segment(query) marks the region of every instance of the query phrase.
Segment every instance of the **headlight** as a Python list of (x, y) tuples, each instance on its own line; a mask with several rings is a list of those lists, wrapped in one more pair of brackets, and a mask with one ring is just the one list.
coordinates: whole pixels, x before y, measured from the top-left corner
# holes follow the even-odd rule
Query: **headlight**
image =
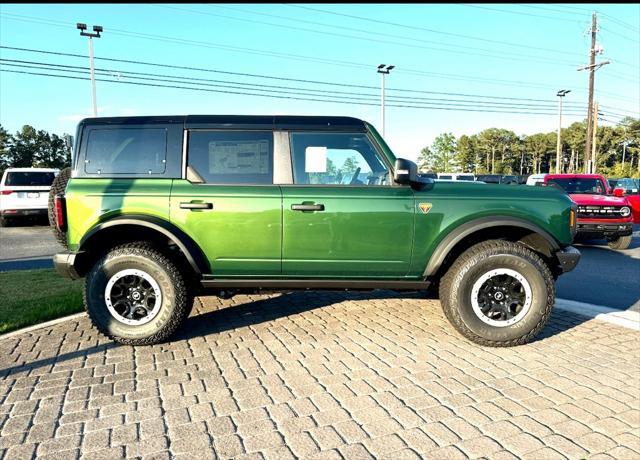
[(631, 214), (631, 210), (629, 207), (625, 206), (620, 209), (620, 215), (623, 217), (627, 217)]

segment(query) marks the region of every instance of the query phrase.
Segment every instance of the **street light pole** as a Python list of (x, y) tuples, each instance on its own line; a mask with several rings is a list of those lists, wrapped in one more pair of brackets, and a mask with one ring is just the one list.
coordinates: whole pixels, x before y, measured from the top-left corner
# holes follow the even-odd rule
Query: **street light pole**
[(381, 74), (381, 115), (382, 135), (384, 138), (385, 134), (385, 75), (390, 73), (390, 71), (396, 67), (392, 65), (388, 66), (384, 64), (380, 64), (377, 68), (377, 72)]
[(94, 25), (92, 28), (94, 33), (85, 32), (87, 25), (83, 23), (77, 23), (77, 29), (80, 30), (80, 35), (89, 37), (89, 48), (90, 70), (90, 76), (92, 88), (92, 95), (93, 113), (94, 117), (97, 117), (96, 87), (95, 82), (94, 54), (93, 47), (93, 38), (100, 38), (103, 27)]
[(556, 164), (556, 174), (560, 174), (562, 172), (561, 169), (562, 162), (561, 161), (561, 136), (562, 114), (562, 98), (572, 90), (561, 90), (556, 94), (559, 98), (559, 122), (557, 134)]

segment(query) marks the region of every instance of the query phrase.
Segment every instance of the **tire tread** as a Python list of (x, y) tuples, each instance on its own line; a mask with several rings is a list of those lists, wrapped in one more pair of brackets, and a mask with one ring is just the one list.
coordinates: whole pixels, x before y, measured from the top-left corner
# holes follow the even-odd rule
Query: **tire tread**
[[(525, 344), (532, 340), (544, 327), (549, 320), (555, 300), (555, 285), (553, 276), (548, 266), (540, 256), (523, 245), (503, 240), (488, 240), (470, 247), (456, 260), (440, 281), (440, 300), (445, 315), (455, 329), (468, 339), (482, 346), (497, 347), (508, 347)], [(451, 302), (452, 285), (455, 279), (460, 276), (460, 269), (471, 259), (482, 253), (486, 255), (502, 254), (506, 253), (522, 257), (526, 259), (539, 269), (548, 287), (546, 304), (540, 320), (532, 330), (517, 339), (502, 341), (489, 340), (474, 333), (464, 324), (456, 306)]]

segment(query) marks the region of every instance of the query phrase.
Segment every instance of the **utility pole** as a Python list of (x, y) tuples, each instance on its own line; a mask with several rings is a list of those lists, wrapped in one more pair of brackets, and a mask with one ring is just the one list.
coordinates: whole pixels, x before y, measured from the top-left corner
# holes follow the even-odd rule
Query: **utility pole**
[(561, 158), (561, 137), (562, 115), (562, 103), (563, 97), (572, 90), (561, 90), (556, 94), (559, 98), (559, 122), (557, 134), (556, 164), (556, 174), (560, 174), (562, 172), (561, 167), (562, 163)]
[(595, 60), (596, 54), (600, 54), (603, 52), (603, 48), (596, 43), (597, 28), (597, 16), (595, 12), (592, 14), (591, 37), (591, 46), (589, 56), (589, 65), (577, 69), (578, 71), (585, 70), (589, 70), (589, 89), (587, 123), (587, 128), (585, 150), (585, 173), (591, 173), (592, 171), (593, 159), (589, 157), (592, 150), (591, 142), (592, 144), (593, 108), (594, 86), (594, 81), (595, 71), (600, 67), (610, 63), (610, 61), (605, 61), (596, 64)]
[(380, 64), (377, 68), (377, 73), (381, 73), (381, 114), (382, 136), (384, 139), (385, 135), (385, 75), (389, 74), (391, 70), (396, 67), (393, 65), (388, 66), (384, 64)]
[(598, 102), (595, 102), (594, 107), (594, 111), (592, 116), (593, 118), (593, 123), (591, 149), (592, 147), (591, 153), (592, 169), (589, 173), (595, 174), (597, 169), (596, 154), (596, 143), (597, 125), (599, 112), (598, 111)]
[(77, 23), (77, 29), (80, 30), (80, 35), (89, 37), (89, 48), (90, 70), (90, 76), (92, 88), (92, 93), (93, 113), (94, 117), (97, 117), (96, 89), (95, 80), (94, 58), (93, 45), (93, 38), (100, 38), (103, 27), (94, 25), (92, 28), (94, 33), (85, 32), (87, 25), (83, 23)]

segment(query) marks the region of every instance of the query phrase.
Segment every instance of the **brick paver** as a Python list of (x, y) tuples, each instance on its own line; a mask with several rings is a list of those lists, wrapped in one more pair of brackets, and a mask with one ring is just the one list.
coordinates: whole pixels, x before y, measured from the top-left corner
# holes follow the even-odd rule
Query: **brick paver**
[(149, 347), (119, 346), (105, 339), (83, 318), (0, 340), (0, 458), (28, 458), (52, 455), (56, 458), (267, 458), (532, 458), (640, 458), (640, 333), (558, 310), (540, 338), (528, 345), (504, 350), (479, 347), (461, 338), (446, 322), (436, 300), (384, 291), (366, 294), (302, 292), (260, 296), (238, 296), (225, 302), (214, 297), (197, 298), (195, 311), (173, 342)]

